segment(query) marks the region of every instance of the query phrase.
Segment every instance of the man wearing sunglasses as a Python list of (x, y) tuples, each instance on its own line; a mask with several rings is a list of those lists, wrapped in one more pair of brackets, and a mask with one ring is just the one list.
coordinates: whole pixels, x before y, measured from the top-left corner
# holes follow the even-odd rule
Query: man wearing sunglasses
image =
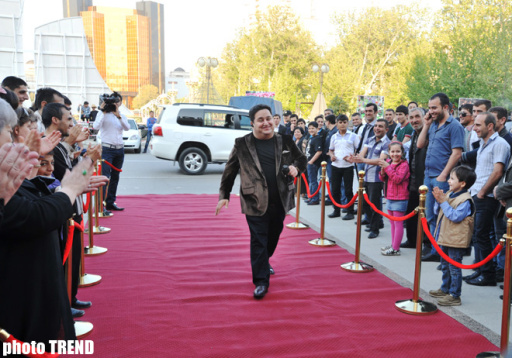
[[(473, 108), (473, 104), (466, 103), (462, 105), (459, 109), (459, 114), (460, 122), (464, 128), (464, 135), (465, 133), (464, 142), (464, 151), (467, 152), (472, 150), (479, 146), (479, 141), (478, 137), (476, 133), (473, 129), (474, 125)], [(473, 146), (476, 145), (476, 147)]]

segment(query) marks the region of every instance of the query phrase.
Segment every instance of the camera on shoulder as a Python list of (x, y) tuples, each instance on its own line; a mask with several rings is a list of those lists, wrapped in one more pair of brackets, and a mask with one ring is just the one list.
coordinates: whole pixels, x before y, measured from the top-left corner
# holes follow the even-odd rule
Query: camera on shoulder
[(116, 104), (122, 101), (122, 97), (119, 93), (115, 92), (111, 93), (113, 94), (103, 94), (99, 96), (99, 104), (101, 106), (103, 102), (105, 104), (101, 110), (106, 113), (115, 112), (117, 109)]

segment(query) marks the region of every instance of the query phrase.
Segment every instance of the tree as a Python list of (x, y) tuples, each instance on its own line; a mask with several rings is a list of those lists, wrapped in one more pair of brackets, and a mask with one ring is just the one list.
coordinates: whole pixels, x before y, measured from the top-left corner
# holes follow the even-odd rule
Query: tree
[(159, 96), (158, 88), (156, 86), (152, 85), (143, 85), (139, 90), (139, 92), (137, 96), (133, 99), (132, 106), (134, 108), (139, 108), (145, 105), (145, 104)]
[(256, 13), (256, 23), (248, 28), (241, 29), (234, 40), (225, 47), (219, 69), (214, 73), (217, 90), (223, 98), (245, 94), (245, 91), (267, 91), (276, 93), (276, 99), (282, 102), (284, 108), (294, 110), (298, 102), (307, 100), (311, 90), (310, 84), (312, 80), (311, 65), (317, 61), (318, 55), (317, 47), (312, 38), (311, 34), (302, 28), (297, 17), (288, 7), (276, 6), (268, 8), (265, 13)]

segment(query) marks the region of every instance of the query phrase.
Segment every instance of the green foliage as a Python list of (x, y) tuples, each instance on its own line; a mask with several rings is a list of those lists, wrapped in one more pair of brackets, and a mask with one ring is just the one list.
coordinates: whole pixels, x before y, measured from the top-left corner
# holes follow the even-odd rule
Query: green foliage
[(145, 105), (145, 104), (159, 96), (158, 88), (156, 86), (152, 85), (145, 85), (140, 88), (139, 91), (138, 95), (133, 99), (132, 106), (134, 108), (139, 108)]

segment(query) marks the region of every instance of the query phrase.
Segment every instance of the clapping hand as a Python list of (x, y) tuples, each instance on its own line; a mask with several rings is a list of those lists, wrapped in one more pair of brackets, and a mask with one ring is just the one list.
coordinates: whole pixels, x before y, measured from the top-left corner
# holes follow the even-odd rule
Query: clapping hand
[(434, 197), (438, 203), (442, 203), (442, 202), (446, 201), (446, 194), (438, 187), (434, 187), (432, 193)]

